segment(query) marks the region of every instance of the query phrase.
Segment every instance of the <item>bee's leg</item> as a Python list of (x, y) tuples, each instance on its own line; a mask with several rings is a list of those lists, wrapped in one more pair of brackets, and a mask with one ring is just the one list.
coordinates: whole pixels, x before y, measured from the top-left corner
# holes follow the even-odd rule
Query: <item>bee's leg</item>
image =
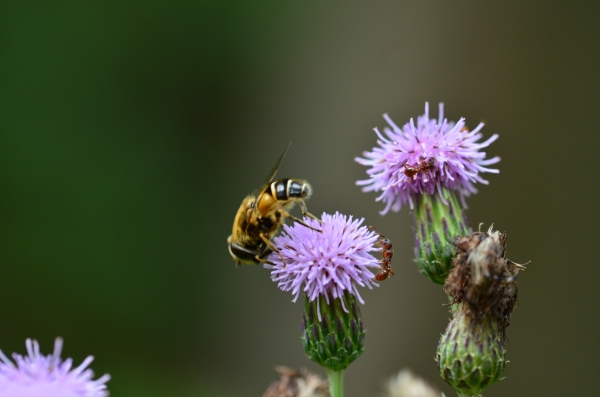
[(273, 252), (273, 251), (270, 247), (265, 244), (261, 245), (256, 255), (256, 256), (260, 258), (264, 258), (268, 256), (269, 254)]
[(283, 263), (284, 268), (286, 265), (284, 258), (281, 253), (265, 235), (262, 233), (259, 235), (265, 244), (266, 245), (262, 246), (267, 248), (262, 248), (256, 256), (256, 259), (261, 262), (270, 264), (275, 266), (275, 264), (263, 258), (264, 256), (268, 255), (269, 251), (276, 252), (280, 257)]
[(300, 201), (299, 204), (301, 210), (303, 215), (311, 218), (318, 221), (318, 222), (322, 224), (323, 222), (318, 218), (312, 214), (307, 211), (307, 209), (306, 205), (304, 201)]
[[(256, 259), (258, 262), (268, 264), (272, 266), (277, 266), (276, 264), (268, 260), (260, 258), (257, 255)], [(285, 263), (284, 266), (285, 268)]]
[(256, 260), (261, 263), (266, 263), (274, 266), (276, 265), (272, 262), (266, 259), (273, 251), (273, 250), (263, 243), (260, 247), (255, 257)]
[(320, 232), (323, 230), (315, 228), (309, 225), (302, 220), (296, 217), (281, 209), (280, 209), (276, 211), (281, 215), (294, 221), (310, 229)]

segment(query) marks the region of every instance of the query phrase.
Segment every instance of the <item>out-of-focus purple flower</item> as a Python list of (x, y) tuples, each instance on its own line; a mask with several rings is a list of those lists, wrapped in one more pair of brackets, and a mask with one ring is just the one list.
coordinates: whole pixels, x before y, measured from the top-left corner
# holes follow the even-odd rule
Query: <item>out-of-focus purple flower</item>
[(363, 153), (364, 158), (356, 157), (357, 162), (370, 168), (367, 172), (370, 178), (356, 182), (367, 192), (372, 191), (381, 192), (376, 201), (383, 201), (386, 205), (381, 213), (386, 214), (390, 209), (397, 212), (408, 202), (412, 210), (414, 196), (426, 194), (432, 195), (438, 192), (443, 201), (442, 188), (458, 191), (462, 198), (476, 192), (474, 183), (479, 182), (485, 184), (489, 183), (478, 174), (482, 172), (499, 173), (497, 169), (486, 168), (486, 166), (500, 162), (500, 157), (485, 159), (486, 153), (479, 150), (488, 146), (499, 137), (496, 133), (484, 142), (478, 142), (482, 137), (480, 131), (485, 124), (481, 123), (471, 131), (466, 128), (464, 117), (456, 123), (450, 122), (443, 117), (443, 104), (439, 105), (439, 120), (430, 119), (428, 103), (425, 103), (425, 115), (418, 117), (416, 127), (413, 119), (402, 128), (398, 127), (386, 113), (383, 117), (391, 128), (385, 126), (383, 135), (377, 128), (374, 129), (379, 139), (378, 144), (372, 151)]
[(304, 222), (323, 231), (319, 232), (296, 223), (291, 226), (285, 225), (282, 235), (275, 238), (274, 243), (281, 255), (274, 251), (268, 258), (275, 265), (265, 264), (264, 267), (271, 269), (271, 277), (283, 291), (292, 291), (295, 301), (303, 290), (311, 302), (323, 294), (329, 303), (329, 297), (342, 298), (345, 290), (356, 296), (360, 302), (364, 303), (359, 294), (356, 285), (370, 288), (375, 285), (374, 276), (367, 268), (371, 267), (380, 268), (378, 260), (369, 253), (381, 250), (373, 245), (378, 239), (378, 235), (361, 225), (365, 219), (354, 219), (336, 212), (335, 216), (323, 213), (321, 223), (305, 216)]
[(16, 365), (0, 351), (0, 396), (5, 397), (104, 397), (108, 396), (105, 383), (111, 378), (107, 373), (96, 380), (92, 380), (94, 375), (91, 369), (87, 368), (93, 360), (93, 356), (88, 356), (77, 368), (72, 368), (72, 359), (68, 358), (62, 362), (60, 357), (63, 343), (61, 338), (56, 338), (53, 355), (44, 356), (40, 352), (38, 341), (26, 339), (27, 355), (23, 356), (15, 353), (13, 355)]

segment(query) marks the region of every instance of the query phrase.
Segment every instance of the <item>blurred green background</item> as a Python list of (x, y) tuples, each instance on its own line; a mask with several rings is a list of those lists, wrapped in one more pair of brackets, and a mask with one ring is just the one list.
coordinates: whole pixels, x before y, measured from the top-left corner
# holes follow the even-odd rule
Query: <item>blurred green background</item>
[(300, 341), (301, 304), (290, 303), (292, 296), (278, 290), (262, 267), (235, 267), (225, 246), (241, 198), (259, 186), (288, 141), (294, 142), (278, 175), (308, 179), (316, 192), (307, 207), (315, 214), (338, 211), (366, 218), (395, 242), (394, 277), (365, 294), (366, 352), (346, 372), (347, 397), (377, 396), (386, 377), (408, 366), (452, 396), (438, 374), (432, 357), (449, 315), (443, 292), (420, 275), (412, 259), (412, 223), (408, 209), (381, 218), (374, 194), (362, 194), (354, 182), (365, 177), (365, 169), (352, 160), (376, 143), (372, 127), (385, 125), (381, 115), (386, 111), (399, 125), (421, 114), (426, 100), (437, 116), (437, 103), (443, 101), (450, 120), (464, 116), (471, 127), (484, 120), (484, 135), (501, 134), (487, 153), (501, 156), (500, 174), (488, 176), (491, 183), (469, 200), (470, 223), (486, 222), (508, 233), (508, 255), (516, 261), (533, 261), (519, 279), (520, 301), (509, 330), (507, 379), (490, 388), (486, 396), (588, 395), (597, 390), (596, 373), (600, 363), (598, 288), (598, 199), (600, 79), (600, 3), (400, 1), (353, 2), (281, 0), (260, 2), (189, 1), (3, 2), (0, 8), (0, 305), (2, 351), (23, 353), (25, 337), (37, 338), (48, 354), (57, 335), (65, 339), (64, 355), (79, 361), (93, 353), (95, 374), (111, 373), (109, 389), (114, 397), (260, 396), (275, 377), (273, 367), (282, 364), (321, 371), (305, 357)]

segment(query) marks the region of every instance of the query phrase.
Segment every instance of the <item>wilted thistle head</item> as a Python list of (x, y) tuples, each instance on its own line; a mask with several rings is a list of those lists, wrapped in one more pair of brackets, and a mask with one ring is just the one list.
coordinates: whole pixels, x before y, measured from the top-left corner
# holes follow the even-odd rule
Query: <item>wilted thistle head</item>
[(506, 235), (497, 231), (493, 232), (491, 228), (486, 232), (477, 232), (467, 237), (461, 237), (457, 243), (457, 254), (453, 268), (445, 283), (445, 289), (451, 298), (451, 303), (455, 309), (454, 316), (440, 340), (436, 357), (440, 374), (461, 396), (476, 396), (490, 385), (500, 380), (506, 361), (505, 354), (506, 328), (510, 323), (510, 317), (516, 302), (517, 294), (516, 275), (524, 267), (505, 259), (505, 251)]
[(380, 268), (379, 261), (370, 253), (381, 249), (374, 246), (379, 236), (361, 224), (364, 220), (345, 216), (337, 213), (333, 215), (322, 213), (322, 224), (311, 218), (305, 217), (303, 221), (316, 229), (322, 229), (322, 233), (297, 223), (291, 226), (285, 225), (282, 235), (275, 238), (274, 243), (281, 255), (274, 251), (268, 258), (275, 265), (265, 264), (265, 268), (271, 269), (271, 278), (284, 291), (292, 291), (294, 303), (301, 292), (305, 292), (311, 302), (320, 296), (338, 298), (342, 297), (345, 291), (356, 296), (360, 302), (364, 303), (358, 291), (357, 286), (372, 288), (375, 284), (373, 274), (368, 268)]
[(491, 226), (487, 232), (476, 232), (471, 235), (459, 238), (457, 242), (457, 254), (454, 262), (454, 266), (445, 284), (445, 291), (450, 296), (452, 305), (456, 305), (457, 309), (475, 320), (485, 317), (489, 317), (498, 324), (502, 339), (506, 339), (505, 330), (510, 324), (510, 317), (517, 300), (517, 274), (525, 267), (506, 259), (505, 255), (506, 245), (506, 234), (496, 231)]
[(91, 369), (87, 368), (93, 360), (93, 356), (88, 356), (78, 367), (72, 368), (73, 361), (69, 358), (61, 361), (62, 339), (58, 337), (55, 341), (54, 351), (52, 355), (45, 356), (40, 353), (38, 341), (26, 339), (27, 355), (12, 354), (16, 365), (0, 351), (0, 396), (5, 397), (105, 397), (109, 395), (106, 389), (106, 383), (111, 377), (107, 374), (95, 380), (91, 380), (94, 375)]
[(474, 185), (477, 182), (488, 184), (479, 174), (483, 172), (499, 173), (498, 170), (485, 167), (500, 161), (499, 157), (485, 159), (486, 153), (480, 151), (499, 137), (495, 134), (483, 142), (478, 142), (482, 137), (480, 131), (485, 124), (481, 123), (470, 132), (466, 126), (464, 117), (455, 123), (444, 118), (443, 104), (439, 105), (439, 119), (430, 119), (428, 103), (425, 103), (425, 114), (417, 118), (417, 125), (412, 119), (401, 128), (396, 125), (386, 113), (383, 117), (390, 126), (383, 129), (383, 135), (376, 127), (374, 130), (378, 137), (377, 146), (355, 159), (358, 163), (370, 167), (367, 171), (369, 178), (357, 182), (366, 191), (382, 192), (376, 201), (383, 201), (386, 205), (381, 213), (386, 214), (390, 209), (397, 212), (407, 202), (413, 209), (413, 198), (420, 195), (441, 194), (443, 188), (456, 191), (463, 197), (476, 192)]

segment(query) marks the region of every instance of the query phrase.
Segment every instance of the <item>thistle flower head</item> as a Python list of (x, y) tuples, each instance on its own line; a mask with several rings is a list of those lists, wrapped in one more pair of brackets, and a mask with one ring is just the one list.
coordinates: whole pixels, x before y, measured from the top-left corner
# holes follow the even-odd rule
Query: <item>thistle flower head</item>
[(378, 260), (369, 253), (381, 249), (374, 246), (379, 236), (362, 225), (364, 219), (355, 219), (337, 213), (333, 215), (322, 214), (322, 224), (313, 219), (305, 217), (304, 222), (317, 229), (322, 229), (322, 233), (297, 223), (291, 226), (285, 225), (282, 235), (274, 239), (274, 244), (279, 252), (273, 252), (269, 257), (270, 264), (265, 264), (265, 267), (271, 269), (271, 278), (284, 291), (291, 291), (295, 301), (303, 290), (311, 302), (323, 295), (329, 303), (329, 297), (342, 298), (345, 291), (356, 296), (363, 303), (356, 286), (365, 286), (370, 288), (375, 285), (374, 276), (368, 269), (369, 267), (380, 268)]
[(58, 337), (55, 341), (54, 354), (46, 356), (41, 354), (38, 342), (30, 339), (25, 340), (28, 354), (24, 356), (13, 354), (16, 365), (0, 351), (0, 395), (4, 397), (104, 397), (108, 396), (105, 383), (111, 378), (107, 373), (96, 380), (92, 380), (94, 375), (91, 369), (87, 368), (93, 360), (93, 356), (88, 356), (77, 368), (72, 368), (73, 360), (68, 358), (62, 362), (60, 355), (62, 348), (62, 339)]
[(379, 138), (378, 145), (370, 152), (363, 152), (364, 158), (356, 157), (357, 162), (370, 168), (367, 172), (370, 178), (356, 182), (365, 192), (374, 191), (381, 193), (377, 200), (385, 202), (384, 214), (390, 210), (397, 211), (407, 203), (413, 208), (412, 198), (419, 195), (441, 193), (442, 188), (458, 191), (462, 198), (476, 192), (475, 182), (486, 184), (489, 183), (479, 175), (483, 172), (499, 173), (498, 169), (491, 169), (486, 166), (500, 162), (500, 157), (486, 159), (486, 153), (479, 150), (488, 146), (499, 137), (496, 133), (484, 142), (478, 142), (482, 137), (480, 131), (485, 124), (481, 123), (470, 132), (466, 126), (464, 117), (455, 123), (444, 118), (443, 104), (439, 105), (439, 119), (430, 119), (428, 103), (425, 103), (425, 114), (417, 118), (417, 125), (413, 119), (401, 128), (396, 125), (386, 113), (383, 117), (390, 126), (384, 128), (382, 135), (376, 127), (375, 132)]

